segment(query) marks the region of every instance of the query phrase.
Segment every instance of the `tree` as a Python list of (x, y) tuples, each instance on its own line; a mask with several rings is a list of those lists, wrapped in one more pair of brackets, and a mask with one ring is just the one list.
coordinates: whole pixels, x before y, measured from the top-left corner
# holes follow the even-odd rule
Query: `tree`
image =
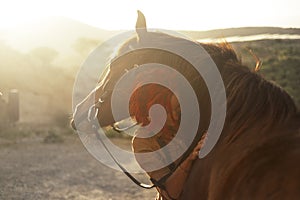
[(36, 58), (42, 62), (42, 64), (46, 64), (48, 65), (52, 64), (52, 63), (59, 54), (56, 50), (48, 47), (39, 47), (34, 49), (29, 53)]
[(73, 45), (74, 50), (78, 53), (83, 56), (87, 56), (91, 51), (99, 45), (100, 41), (96, 39), (86, 38), (82, 37), (84, 38), (81, 38), (77, 39)]

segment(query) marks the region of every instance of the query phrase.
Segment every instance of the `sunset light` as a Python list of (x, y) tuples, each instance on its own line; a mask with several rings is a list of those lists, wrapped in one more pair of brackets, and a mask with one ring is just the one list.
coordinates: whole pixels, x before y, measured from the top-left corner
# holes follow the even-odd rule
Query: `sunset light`
[(176, 199), (188, 200), (199, 199), (300, 199), (300, 86), (300, 0), (75, 0), (0, 0), (0, 185), (0, 199), (53, 199), (88, 200), (111, 199), (131, 200)]
[(203, 30), (221, 28), (248, 26), (265, 26), (288, 27), (300, 27), (299, 1), (293, 0), (277, 0), (273, 1), (269, 0), (263, 1), (255, 0), (245, 3), (237, 0), (221, 1), (214, 0), (210, 1), (198, 1), (194, 0), (180, 1), (163, 1), (155, 0), (151, 1), (143, 0), (138, 1), (128, 0), (121, 0), (99, 1), (91, 0), (77, 2), (52, 0), (42, 1), (33, 0), (25, 1), (18, 1), (14, 0), (1, 2), (0, 15), (0, 29), (18, 26), (38, 21), (45, 17), (56, 16), (61, 16), (77, 20), (82, 22), (99, 28), (112, 30), (121, 29), (132, 29), (136, 15), (136, 10), (141, 10), (149, 17), (148, 26), (154, 28), (158, 28), (188, 30)]

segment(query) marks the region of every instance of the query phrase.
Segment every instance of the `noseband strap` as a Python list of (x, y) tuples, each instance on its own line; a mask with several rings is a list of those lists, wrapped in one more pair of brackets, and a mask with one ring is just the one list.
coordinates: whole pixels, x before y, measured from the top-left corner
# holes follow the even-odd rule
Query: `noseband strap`
[[(142, 183), (139, 181), (124, 168), (117, 160), (109, 150), (105, 143), (102, 139), (98, 130), (100, 127), (96, 124), (98, 124), (96, 120), (97, 120), (97, 117), (95, 117), (93, 121), (92, 119), (90, 122), (92, 125), (92, 127), (93, 131), (97, 138), (101, 143), (109, 155), (112, 159), (122, 171), (125, 175), (131, 179), (135, 184), (145, 189), (150, 189), (157, 186), (155, 185), (157, 184), (150, 184), (152, 185)], [(93, 108), (95, 108), (96, 107), (91, 107), (90, 110)], [(95, 113), (98, 113), (98, 111), (95, 111)], [(98, 110), (97, 107), (96, 110)]]

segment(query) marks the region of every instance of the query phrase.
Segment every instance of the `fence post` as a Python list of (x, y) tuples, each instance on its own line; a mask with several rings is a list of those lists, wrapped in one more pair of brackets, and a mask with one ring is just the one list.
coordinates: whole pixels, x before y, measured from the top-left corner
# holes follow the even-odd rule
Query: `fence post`
[(18, 121), (19, 119), (19, 94), (18, 90), (14, 89), (12, 90), (10, 90), (8, 100), (8, 113), (9, 121), (12, 123), (14, 123)]
[(7, 115), (6, 109), (7, 107), (5, 100), (4, 101), (3, 96), (1, 92), (0, 93), (0, 127), (4, 124), (6, 123)]

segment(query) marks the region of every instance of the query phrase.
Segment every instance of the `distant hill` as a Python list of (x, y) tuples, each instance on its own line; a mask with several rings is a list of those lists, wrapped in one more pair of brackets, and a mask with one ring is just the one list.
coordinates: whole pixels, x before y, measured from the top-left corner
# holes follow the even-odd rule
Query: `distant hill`
[[(33, 24), (13, 29), (5, 30), (0, 30), (0, 41), (2, 41), (8, 45), (19, 51), (27, 52), (35, 48), (43, 46), (52, 48), (61, 53), (74, 53), (73, 44), (80, 38), (88, 38), (100, 41), (102, 41), (122, 31), (109, 31), (90, 26), (81, 22), (63, 17), (52, 17), (50, 18), (46, 18), (38, 23)], [(264, 27), (246, 27), (242, 28), (237, 28), (221, 29), (205, 31), (178, 31), (194, 39), (213, 38), (219, 38), (237, 36), (245, 36), (263, 34), (300, 34), (300, 29), (292, 28)]]
[(299, 35), (300, 33), (300, 28), (290, 28), (270, 27), (242, 27), (240, 28), (236, 28), (220, 29), (204, 31), (179, 31), (182, 33), (194, 39), (213, 38), (227, 37), (240, 36), (247, 36), (265, 34), (291, 34), (291, 35), (295, 34)]
[(25, 26), (7, 30), (0, 30), (0, 41), (4, 41), (5, 43), (19, 51), (26, 52), (38, 47), (43, 46), (55, 49), (61, 53), (64, 52), (68, 52), (72, 51), (72, 46), (76, 40), (83, 37), (86, 38), (96, 39), (100, 41), (108, 38), (117, 33), (117, 31), (109, 31), (90, 26), (75, 20), (70, 19), (62, 17), (52, 17), (50, 18), (46, 18), (41, 21), (37, 23)]
[(242, 62), (247, 66), (253, 69), (256, 63), (255, 59), (253, 57), (249, 52), (249, 48), (259, 57), (262, 62), (262, 66), (259, 73), (263, 75), (266, 79), (274, 82), (278, 85), (285, 89), (292, 97), (295, 101), (300, 110), (300, 59), (300, 39), (294, 40), (290, 39), (288, 40), (261, 40), (257, 41), (237, 42), (232, 44), (234, 48), (238, 54), (241, 58)]

